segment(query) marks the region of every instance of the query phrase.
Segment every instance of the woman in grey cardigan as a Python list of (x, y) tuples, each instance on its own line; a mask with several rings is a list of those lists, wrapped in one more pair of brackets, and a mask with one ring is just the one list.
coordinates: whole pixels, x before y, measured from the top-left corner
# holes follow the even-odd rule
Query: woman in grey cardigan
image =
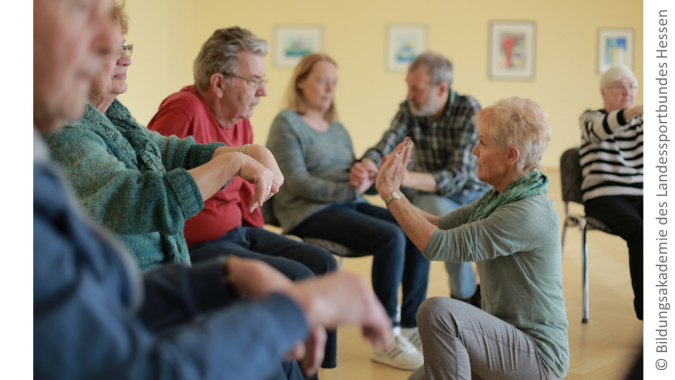
[[(404, 198), (392, 202), (388, 207), (408, 236), (430, 260), (461, 262), (476, 262), (482, 283), (482, 310), (456, 300), (447, 298), (431, 298), (423, 303), (418, 313), (425, 363), (410, 379), (559, 379), (565, 377), (569, 364), (566, 312), (563, 295), (559, 218), (552, 201), (546, 196), (549, 179), (539, 171), (541, 159), (551, 137), (551, 130), (544, 110), (533, 101), (515, 97), (500, 101), (478, 113), (474, 118), (479, 131), (479, 142), (472, 152), (477, 156), (478, 178), (494, 187), (479, 199), (448, 214), (437, 217), (419, 210)], [(381, 197), (387, 199), (399, 189), (412, 148), (411, 140), (405, 139), (380, 168), (376, 186)]]
[(369, 204), (361, 195), (373, 184), (374, 180), (359, 187), (350, 186), (349, 173), (355, 159), (350, 137), (342, 125), (335, 120), (334, 90), (337, 79), (336, 63), (324, 54), (313, 54), (305, 57), (298, 65), (290, 82), (288, 95), (289, 107), (278, 115), (272, 125), (267, 145), (276, 158), (285, 179), (285, 184), (276, 196), (274, 211), (284, 231), (302, 237), (321, 238), (339, 243), (359, 252), (373, 253), (372, 281), (374, 290), (394, 323), (396, 313), (398, 287), (402, 282), (403, 296), (400, 325), (402, 329), (394, 328), (394, 339), (386, 349), (374, 349), (371, 359), (397, 368), (412, 370), (422, 365), (422, 355), (415, 346), (420, 344), (416, 318), (418, 307), (426, 297), (429, 262), (404, 234), (389, 211)]

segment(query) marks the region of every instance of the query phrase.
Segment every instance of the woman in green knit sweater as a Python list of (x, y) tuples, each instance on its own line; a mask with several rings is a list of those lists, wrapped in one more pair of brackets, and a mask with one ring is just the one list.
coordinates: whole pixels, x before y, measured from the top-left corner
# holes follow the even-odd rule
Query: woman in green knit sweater
[[(424, 366), (409, 379), (559, 379), (565, 376), (569, 366), (568, 325), (563, 295), (559, 218), (552, 201), (546, 196), (549, 179), (539, 171), (540, 163), (552, 134), (544, 110), (533, 101), (515, 97), (500, 101), (481, 111), (474, 117), (479, 133), (479, 141), (473, 152), (478, 158), (478, 178), (494, 187), (479, 199), (446, 215), (438, 217), (423, 212), (402, 198), (390, 202), (388, 207), (407, 235), (429, 260), (460, 262), (476, 262), (481, 280), (482, 310), (456, 300), (445, 298), (430, 298), (421, 305), (418, 313), (419, 329), (424, 351)], [(407, 138), (382, 164), (376, 182), (378, 192), (384, 200), (399, 190), (413, 145)]]
[(81, 120), (69, 124), (60, 132), (46, 138), (53, 158), (62, 165), (81, 202), (96, 221), (115, 232), (132, 253), (141, 269), (146, 271), (159, 266), (165, 262), (191, 263), (183, 233), (184, 221), (197, 214), (203, 207), (203, 202), (225, 186), (237, 174), (255, 185), (256, 195), (249, 206), (251, 211), (275, 194), (283, 182), (283, 177), (271, 153), (262, 146), (228, 147), (221, 143), (196, 144), (193, 138), (164, 137), (138, 124), (129, 111), (116, 97), (127, 91), (126, 76), (133, 45), (125, 45), (124, 36), (128, 29), (127, 16), (118, 7), (112, 17), (116, 26), (115, 41), (118, 50), (107, 58), (102, 71), (94, 81), (87, 103), (85, 116)]

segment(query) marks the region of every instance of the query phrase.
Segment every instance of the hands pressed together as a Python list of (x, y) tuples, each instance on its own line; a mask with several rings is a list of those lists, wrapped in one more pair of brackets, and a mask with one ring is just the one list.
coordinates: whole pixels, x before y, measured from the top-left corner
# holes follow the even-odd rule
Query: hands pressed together
[(377, 165), (369, 158), (364, 158), (359, 162), (354, 163), (350, 172), (350, 178), (349, 182), (351, 186), (356, 187), (359, 194), (362, 194), (370, 188), (374, 182), (378, 171)]
[(394, 149), (392, 153), (384, 157), (377, 175), (375, 184), (379, 195), (384, 199), (394, 191), (398, 191), (406, 177), (408, 164), (411, 162), (411, 154), (413, 145), (411, 138), (407, 137)]

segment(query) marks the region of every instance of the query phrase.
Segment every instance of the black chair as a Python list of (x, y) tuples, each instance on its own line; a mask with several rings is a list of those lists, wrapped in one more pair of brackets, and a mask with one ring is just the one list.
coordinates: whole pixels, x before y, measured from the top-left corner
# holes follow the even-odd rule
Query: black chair
[(580, 227), (582, 246), (582, 279), (583, 291), (582, 289), (583, 308), (582, 323), (588, 323), (589, 317), (589, 295), (588, 272), (588, 254), (587, 231), (594, 230), (602, 231), (610, 234), (614, 234), (608, 226), (599, 220), (582, 214), (569, 212), (569, 202), (574, 202), (583, 205), (581, 189), (582, 179), (582, 171), (579, 159), (579, 152), (578, 148), (572, 148), (565, 151), (561, 157), (560, 162), (560, 169), (562, 192), (562, 198), (564, 203), (565, 219), (564, 217), (562, 236), (562, 250), (564, 251), (566, 237), (568, 227)]
[[(303, 241), (307, 243), (321, 247), (325, 249), (332, 254), (339, 257), (339, 268), (342, 269), (344, 264), (344, 259), (347, 258), (362, 257), (370, 255), (370, 253), (356, 252), (345, 246), (329, 240), (314, 238), (304, 238)], [(262, 208), (262, 212), (265, 223), (276, 227), (280, 227), (280, 224), (273, 211), (273, 204), (274, 196), (265, 202)]]

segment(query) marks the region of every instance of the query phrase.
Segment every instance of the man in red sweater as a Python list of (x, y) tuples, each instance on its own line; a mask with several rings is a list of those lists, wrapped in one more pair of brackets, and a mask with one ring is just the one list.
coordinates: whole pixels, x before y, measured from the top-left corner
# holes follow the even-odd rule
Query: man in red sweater
[[(242, 146), (241, 151), (261, 161), (276, 163), (271, 153), (262, 145), (253, 145), (253, 132), (249, 120), (262, 95), (266, 97), (264, 57), (268, 49), (268, 43), (244, 29), (235, 27), (217, 30), (202, 47), (194, 65), (195, 85), (185, 87), (162, 102), (157, 113), (147, 127), (166, 136), (175, 135), (182, 138), (193, 136), (198, 143), (222, 142), (230, 146)], [(337, 268), (336, 261), (329, 252), (321, 248), (287, 238), (263, 229), (264, 221), (259, 207), (250, 213), (249, 206), (254, 194), (254, 186), (236, 176), (224, 189), (205, 202), (204, 209), (197, 215), (187, 221), (184, 231), (192, 261), (197, 262), (224, 254), (263, 260), (294, 280), (324, 274)]]
[[(195, 84), (183, 88), (163, 101), (157, 113), (147, 127), (166, 136), (175, 135), (182, 138), (193, 136), (198, 143), (222, 142), (230, 146), (241, 146), (241, 152), (251, 156), (265, 165), (276, 165), (274, 158), (266, 147), (253, 144), (253, 132), (249, 119), (262, 96), (266, 96), (264, 57), (269, 49), (266, 41), (239, 27), (218, 29), (204, 44), (194, 64)], [(254, 186), (236, 176), (224, 189), (205, 202), (203, 210), (196, 216), (186, 221), (184, 232), (189, 248), (192, 262), (197, 263), (216, 257), (230, 255), (261, 260), (269, 264), (294, 281), (327, 273), (337, 269), (336, 259), (323, 248), (290, 239), (263, 229), (264, 221), (260, 208), (249, 209), (254, 193)], [(322, 368), (332, 368), (336, 366), (336, 332), (329, 332)]]

